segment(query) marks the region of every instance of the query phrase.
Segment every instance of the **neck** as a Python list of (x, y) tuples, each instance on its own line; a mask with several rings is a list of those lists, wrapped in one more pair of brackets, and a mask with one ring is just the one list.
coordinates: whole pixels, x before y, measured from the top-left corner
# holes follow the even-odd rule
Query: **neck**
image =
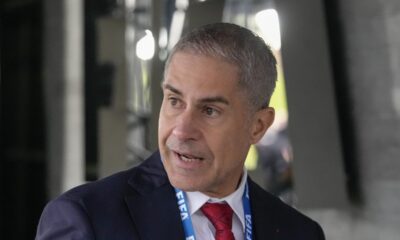
[(244, 171), (242, 171), (242, 172), (239, 176), (238, 180), (235, 181), (234, 184), (230, 185), (233, 187), (227, 186), (229, 187), (222, 187), (223, 191), (218, 191), (218, 189), (214, 191), (202, 191), (200, 192), (212, 198), (216, 198), (220, 199), (228, 196), (237, 190), (239, 187), (245, 174), (244, 175)]

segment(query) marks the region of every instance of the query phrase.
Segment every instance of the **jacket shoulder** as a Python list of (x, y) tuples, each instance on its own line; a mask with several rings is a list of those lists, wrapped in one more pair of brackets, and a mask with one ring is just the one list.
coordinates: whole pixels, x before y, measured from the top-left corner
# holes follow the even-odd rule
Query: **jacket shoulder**
[(124, 196), (136, 194), (146, 188), (152, 188), (157, 187), (157, 183), (159, 185), (164, 184), (166, 180), (165, 177), (166, 175), (161, 162), (158, 151), (156, 152), (145, 161), (139, 165), (123, 171), (118, 172), (99, 180), (81, 185), (71, 189), (58, 197), (57, 199), (63, 199), (76, 200), (83, 199), (85, 202), (93, 200), (97, 202), (102, 199), (110, 199), (123, 198)]
[(322, 229), (319, 224), (293, 207), (288, 205), (259, 186), (251, 181), (250, 188), (251, 201), (253, 209), (252, 209), (255, 220), (255, 227), (256, 229), (267, 227), (272, 235), (280, 235), (281, 239), (314, 240), (324, 240), (325, 238)]
[(140, 184), (135, 185), (134, 182), (139, 181), (146, 185), (152, 185), (152, 181), (161, 182), (153, 179), (163, 179), (162, 174), (162, 165), (158, 153), (156, 153), (140, 165), (131, 169), (119, 172), (100, 180), (78, 186), (62, 194), (58, 197), (48, 203), (43, 211), (38, 227), (37, 235), (37, 239), (59, 239), (60, 236), (70, 239), (126, 239), (125, 235), (132, 237), (137, 236), (131, 217), (127, 208), (127, 198), (141, 194)]

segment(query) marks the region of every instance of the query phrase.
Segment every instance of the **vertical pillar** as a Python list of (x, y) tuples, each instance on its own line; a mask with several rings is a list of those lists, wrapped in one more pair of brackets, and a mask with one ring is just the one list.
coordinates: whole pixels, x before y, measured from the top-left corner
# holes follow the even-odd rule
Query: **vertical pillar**
[(83, 26), (83, 2), (80, 0), (64, 0), (64, 21), (65, 43), (64, 50), (65, 70), (65, 118), (64, 127), (66, 131), (64, 136), (65, 138), (65, 149), (63, 165), (62, 186), (63, 191), (84, 182), (84, 136), (83, 138), (84, 129), (83, 112), (84, 114), (83, 79)]
[(323, 1), (319, 0), (305, 1), (297, 1), (284, 0), (276, 2), (280, 18), (282, 38), (282, 56), (286, 82), (289, 112), (289, 130), (294, 152), (294, 171), (295, 189), (299, 199), (298, 204), (300, 208), (311, 207), (346, 207), (348, 202), (346, 192), (346, 180), (344, 172), (342, 149), (335, 96), (334, 81), (332, 73), (323, 5)]
[(152, 60), (151, 88), (151, 114), (148, 132), (147, 131), (149, 141), (148, 144), (148, 149), (154, 150), (158, 148), (158, 125), (159, 111), (161, 104), (163, 96), (161, 86), (161, 82), (163, 78), (164, 62), (160, 60), (159, 55), (160, 48), (158, 43), (159, 41), (159, 35), (161, 26), (165, 23), (163, 23), (165, 13), (162, 11), (165, 11), (164, 7), (165, 3), (161, 1), (156, 0), (152, 0), (152, 30), (155, 40), (155, 52), (154, 57)]
[(47, 177), (49, 197), (53, 197), (70, 188), (83, 182), (83, 107), (83, 83), (82, 54), (83, 50), (82, 46), (83, 42), (82, 35), (83, 30), (82, 13), (82, 2), (78, 0), (68, 0), (60, 1), (44, 0), (44, 70), (43, 68), (45, 91), (45, 102), (47, 129)]

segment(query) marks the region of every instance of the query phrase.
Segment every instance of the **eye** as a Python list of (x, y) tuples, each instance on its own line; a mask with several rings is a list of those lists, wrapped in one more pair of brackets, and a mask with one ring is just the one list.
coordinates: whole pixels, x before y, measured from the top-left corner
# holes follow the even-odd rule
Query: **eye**
[(219, 111), (216, 109), (212, 107), (206, 106), (203, 109), (203, 113), (204, 113), (209, 117), (218, 117), (220, 115), (220, 111)]
[(168, 99), (167, 99), (170, 105), (171, 106), (175, 108), (179, 108), (182, 105), (181, 100), (175, 97), (168, 97)]
[(178, 99), (171, 97), (168, 99), (171, 105), (173, 106), (177, 105), (178, 101)]

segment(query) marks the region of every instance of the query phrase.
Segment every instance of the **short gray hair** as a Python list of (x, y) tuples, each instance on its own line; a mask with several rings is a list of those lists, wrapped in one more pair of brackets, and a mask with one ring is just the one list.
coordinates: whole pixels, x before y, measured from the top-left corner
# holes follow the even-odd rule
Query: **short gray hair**
[(164, 74), (166, 73), (171, 60), (175, 53), (180, 52), (186, 52), (214, 57), (233, 64), (238, 67), (239, 73), (239, 85), (247, 96), (252, 109), (257, 110), (268, 107), (270, 99), (275, 87), (277, 77), (276, 60), (269, 46), (265, 43), (263, 39), (244, 27), (229, 23), (216, 23), (203, 26), (193, 30), (180, 39), (171, 52), (167, 60), (165, 67)]

